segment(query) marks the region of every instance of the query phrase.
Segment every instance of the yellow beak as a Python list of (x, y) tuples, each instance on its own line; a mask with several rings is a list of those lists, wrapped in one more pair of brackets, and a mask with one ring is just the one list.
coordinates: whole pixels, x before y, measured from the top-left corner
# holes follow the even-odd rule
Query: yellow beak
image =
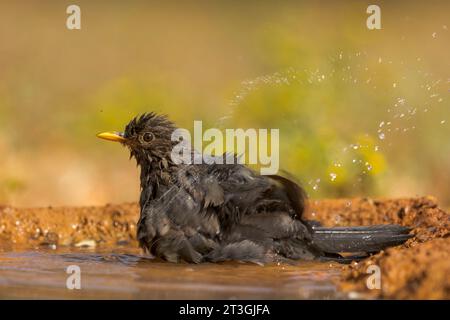
[(102, 139), (119, 142), (125, 142), (126, 140), (120, 133), (114, 132), (105, 132), (97, 134), (97, 137)]

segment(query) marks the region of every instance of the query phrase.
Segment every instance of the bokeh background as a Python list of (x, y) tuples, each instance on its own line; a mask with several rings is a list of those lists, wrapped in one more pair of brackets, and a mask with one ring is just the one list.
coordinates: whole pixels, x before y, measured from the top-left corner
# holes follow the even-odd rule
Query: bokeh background
[(446, 1), (375, 1), (381, 7), (382, 30), (368, 30), (366, 25), (368, 1), (201, 1), (189, 2), (113, 1), (75, 1), (81, 8), (82, 30), (66, 29), (66, 9), (73, 1), (1, 1), (0, 9), (0, 202), (19, 206), (86, 205), (137, 200), (139, 190), (137, 168), (120, 145), (97, 140), (95, 133), (106, 130), (121, 130), (133, 115), (147, 111), (166, 112), (179, 126), (191, 129), (194, 120), (204, 120), (204, 125), (225, 128), (280, 128), (280, 166), (302, 181), (311, 198), (361, 196), (400, 196), (435, 195), (443, 205), (450, 206), (450, 108), (449, 101), (450, 3)]

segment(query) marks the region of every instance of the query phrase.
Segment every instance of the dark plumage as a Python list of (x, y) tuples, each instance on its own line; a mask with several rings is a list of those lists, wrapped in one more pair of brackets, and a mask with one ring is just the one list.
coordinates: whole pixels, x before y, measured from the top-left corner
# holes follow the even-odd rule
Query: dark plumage
[(171, 135), (176, 127), (164, 116), (148, 113), (134, 119), (127, 125), (123, 133), (106, 133), (98, 135), (105, 139), (119, 141), (128, 147), (141, 169), (140, 180), (141, 190), (140, 203), (141, 211), (137, 231), (137, 237), (142, 248), (156, 256), (172, 262), (184, 261), (193, 263), (235, 260), (263, 263), (277, 259), (333, 259), (345, 261), (338, 253), (343, 252), (376, 252), (388, 246), (401, 244), (410, 237), (408, 228), (395, 225), (384, 225), (367, 227), (323, 228), (317, 222), (305, 221), (302, 217), (305, 207), (305, 194), (302, 188), (290, 180), (280, 176), (262, 176), (241, 164), (216, 164), (176, 165), (171, 158), (172, 148), (178, 143), (171, 140)]

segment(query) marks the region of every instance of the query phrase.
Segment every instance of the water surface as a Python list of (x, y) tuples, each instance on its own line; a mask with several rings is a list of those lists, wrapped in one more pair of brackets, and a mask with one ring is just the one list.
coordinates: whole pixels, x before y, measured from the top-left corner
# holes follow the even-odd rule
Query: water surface
[[(284, 264), (275, 264), (263, 266), (239, 263), (205, 264), (196, 265), (186, 264), (171, 264), (147, 257), (137, 248), (122, 247), (118, 249), (55, 248), (21, 249), (12, 251), (0, 250), (0, 298), (85, 299), (154, 299), (303, 299), (316, 298), (320, 299), (345, 298), (338, 290), (333, 280), (338, 278), (341, 266), (337, 264), (310, 262), (299, 262), (294, 265)], [(69, 265), (78, 265), (81, 271), (81, 290), (69, 290), (66, 286), (67, 279), (70, 275), (65, 272)]]

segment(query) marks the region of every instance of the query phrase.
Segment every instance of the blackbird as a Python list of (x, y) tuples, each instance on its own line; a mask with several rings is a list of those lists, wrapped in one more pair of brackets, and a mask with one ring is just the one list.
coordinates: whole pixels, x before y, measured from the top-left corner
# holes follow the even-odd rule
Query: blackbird
[[(137, 238), (141, 247), (153, 255), (168, 261), (195, 263), (234, 260), (261, 264), (267, 262), (303, 259), (308, 260), (318, 259), (345, 262), (393, 246), (401, 244), (411, 237), (409, 228), (398, 225), (382, 225), (326, 228), (314, 221), (308, 221), (303, 218), (306, 202), (306, 193), (297, 183), (281, 175), (262, 175), (241, 164), (176, 164), (171, 157), (171, 151), (178, 142), (171, 139), (176, 126), (165, 116), (154, 113), (147, 113), (131, 120), (122, 132), (108, 132), (97, 134), (100, 138), (119, 142), (130, 149), (130, 158), (134, 157), (140, 169), (140, 216), (137, 227)], [(354, 253), (350, 257), (342, 253)]]

